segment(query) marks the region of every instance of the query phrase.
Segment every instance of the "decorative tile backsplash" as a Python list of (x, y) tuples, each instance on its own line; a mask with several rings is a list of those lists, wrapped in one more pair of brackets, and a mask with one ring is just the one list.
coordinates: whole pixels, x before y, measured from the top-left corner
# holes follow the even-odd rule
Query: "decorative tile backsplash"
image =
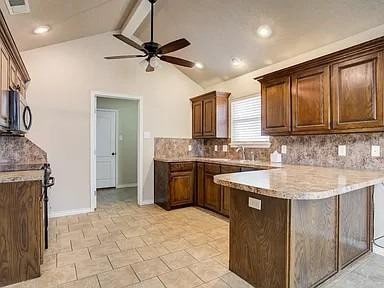
[(15, 164), (39, 164), (47, 162), (47, 154), (39, 147), (31, 141), (25, 137), (11, 136), (0, 136), (0, 164), (6, 164), (10, 163)]
[[(287, 145), (287, 154), (282, 155), (283, 163), (291, 164), (310, 165), (346, 168), (375, 169), (384, 169), (384, 133), (366, 133), (344, 134), (321, 135), (305, 136), (287, 136), (271, 137), (271, 147), (267, 149), (253, 148), (245, 148), (246, 159), (252, 159), (252, 153), (257, 160), (269, 161), (270, 153), (276, 150), (280, 152), (281, 145)], [(228, 140), (218, 139), (199, 140), (187, 139), (163, 138), (155, 138), (155, 157), (191, 157), (189, 156), (216, 158), (226, 158), (237, 159), (241, 158), (241, 152), (236, 152), (236, 148), (228, 146), (228, 152), (222, 152), (222, 146), (228, 144)], [(371, 157), (371, 145), (379, 145), (381, 148), (381, 157)], [(342, 157), (338, 156), (338, 145), (347, 145), (347, 157)], [(193, 149), (192, 152), (188, 152), (188, 145), (192, 145)], [(218, 152), (213, 151), (216, 144), (218, 147)]]

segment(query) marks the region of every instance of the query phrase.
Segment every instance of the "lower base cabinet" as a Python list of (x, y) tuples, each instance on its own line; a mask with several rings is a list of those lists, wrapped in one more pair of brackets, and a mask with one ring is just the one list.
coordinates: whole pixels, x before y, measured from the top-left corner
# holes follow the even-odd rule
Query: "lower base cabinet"
[(254, 168), (198, 162), (165, 162), (155, 160), (155, 203), (163, 208), (167, 210), (196, 205), (200, 207), (205, 208), (228, 217), (230, 210), (230, 188), (219, 185), (214, 182), (214, 175), (258, 170)]

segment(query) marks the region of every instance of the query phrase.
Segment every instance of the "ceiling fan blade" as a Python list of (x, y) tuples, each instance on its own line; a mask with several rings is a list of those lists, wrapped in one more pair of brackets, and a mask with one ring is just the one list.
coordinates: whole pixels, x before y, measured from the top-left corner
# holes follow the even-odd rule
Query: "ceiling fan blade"
[(165, 54), (173, 52), (179, 50), (188, 46), (191, 44), (189, 41), (184, 38), (180, 39), (179, 39), (164, 45), (159, 48), (158, 53), (159, 54)]
[(191, 68), (195, 66), (195, 63), (187, 60), (171, 56), (159, 56), (160, 60), (171, 63), (177, 65)]
[(155, 70), (150, 64), (149, 62), (146, 69), (146, 72), (153, 72)]
[(110, 60), (113, 59), (111, 60), (116, 59), (124, 59), (135, 58), (146, 57), (146, 55), (123, 55), (119, 56), (108, 56), (103, 58), (109, 60)]
[(139, 50), (145, 52), (143, 53), (147, 53), (146, 49), (145, 49), (140, 45), (134, 41), (121, 34), (114, 34), (113, 36), (129, 45)]

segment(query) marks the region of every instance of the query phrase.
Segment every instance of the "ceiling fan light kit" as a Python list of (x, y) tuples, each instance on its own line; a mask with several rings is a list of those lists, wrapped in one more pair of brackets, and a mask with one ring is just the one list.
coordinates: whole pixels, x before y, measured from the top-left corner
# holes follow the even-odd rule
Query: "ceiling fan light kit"
[(154, 42), (154, 5), (157, 0), (148, 0), (151, 4), (151, 38), (149, 42), (146, 42), (141, 45), (121, 34), (114, 34), (113, 36), (140, 51), (145, 54), (133, 55), (109, 56), (104, 58), (110, 60), (118, 59), (141, 58), (146, 58), (140, 62), (140, 65), (146, 66), (145, 71), (147, 72), (151, 72), (155, 71), (155, 69), (160, 67), (160, 60), (166, 62), (185, 67), (191, 68), (195, 67), (195, 63), (187, 60), (171, 56), (167, 56), (166, 54), (180, 50), (192, 44), (184, 38), (179, 39), (171, 42), (162, 46), (158, 43)]

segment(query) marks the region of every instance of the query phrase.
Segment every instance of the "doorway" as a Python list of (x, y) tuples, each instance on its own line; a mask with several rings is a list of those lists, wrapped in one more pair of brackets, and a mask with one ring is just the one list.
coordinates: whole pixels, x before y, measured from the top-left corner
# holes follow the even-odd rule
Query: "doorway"
[(135, 201), (137, 204), (142, 205), (142, 166), (143, 168), (142, 141), (140, 135), (142, 135), (142, 101), (140, 97), (101, 92), (92, 92), (91, 97), (91, 191), (91, 208), (96, 209), (98, 203), (120, 201)]

